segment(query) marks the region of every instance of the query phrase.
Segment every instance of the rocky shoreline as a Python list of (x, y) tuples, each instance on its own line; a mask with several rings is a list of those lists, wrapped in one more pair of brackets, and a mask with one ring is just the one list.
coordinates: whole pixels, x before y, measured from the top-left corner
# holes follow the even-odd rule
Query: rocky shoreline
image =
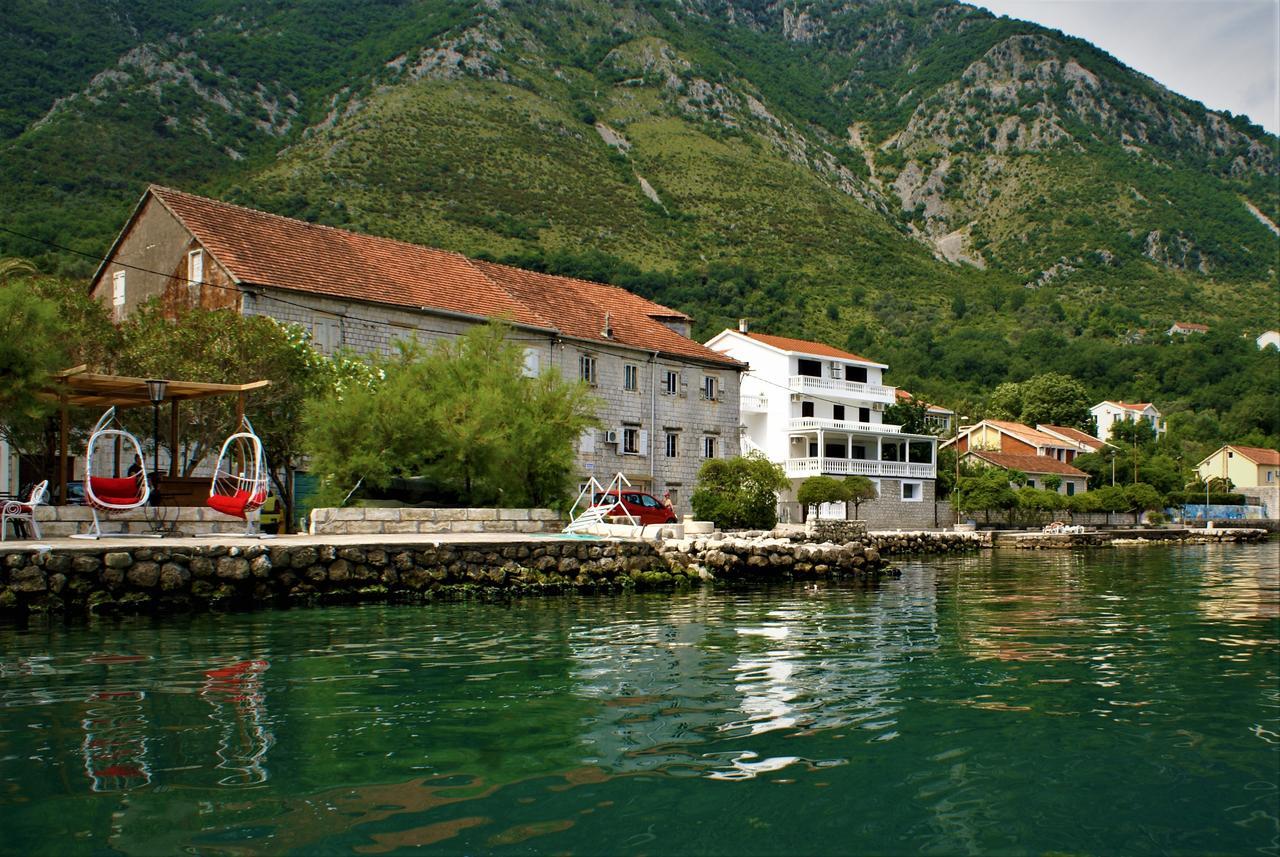
[[(503, 540), (429, 540), (421, 536), (373, 535), (358, 544), (318, 538), (242, 544), (149, 542), (144, 545), (97, 542), (54, 547), (49, 545), (5, 546), (0, 557), (0, 616), (19, 617), (35, 614), (71, 616), (253, 609), (368, 602), (414, 603), (474, 598), (490, 600), (553, 594), (669, 590), (714, 585), (754, 585), (800, 581), (874, 580), (900, 574), (889, 563), (896, 557), (978, 551), (992, 546), (991, 534), (929, 532), (860, 534), (843, 541), (820, 541), (800, 533), (713, 533), (688, 538), (657, 541), (513, 535)], [(1202, 538), (1241, 540), (1242, 531), (1211, 531)], [(1080, 547), (1082, 543), (1058, 540), (1053, 547)], [(1050, 546), (1039, 538), (1026, 546)]]
[(841, 544), (755, 534), (714, 535), (676, 542), (513, 537), (501, 543), (429, 542), (396, 543), (374, 536), (371, 543), (356, 545), (312, 542), (125, 546), (103, 542), (65, 548), (8, 547), (0, 567), (0, 615), (97, 615), (119, 613), (163, 613), (377, 601), (409, 603), (468, 598), (496, 599), (545, 594), (679, 589), (705, 585), (878, 578), (891, 573), (888, 557), (915, 553), (978, 549), (982, 540), (970, 535), (942, 534), (866, 536)]

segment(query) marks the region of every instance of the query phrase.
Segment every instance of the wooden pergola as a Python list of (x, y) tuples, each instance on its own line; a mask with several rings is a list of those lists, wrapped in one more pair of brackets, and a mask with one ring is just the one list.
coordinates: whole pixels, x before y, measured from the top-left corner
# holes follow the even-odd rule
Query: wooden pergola
[[(66, 487), (70, 425), (69, 408), (73, 406), (91, 408), (128, 408), (154, 405), (148, 383), (157, 380), (88, 372), (88, 366), (83, 364), (57, 373), (55, 387), (44, 395), (58, 401), (60, 415), (57, 482), (59, 503), (65, 504), (67, 500)], [(170, 404), (170, 437), (173, 448), (177, 450), (179, 435), (179, 406), (181, 402), (220, 396), (237, 395), (237, 424), (244, 418), (247, 393), (270, 386), (269, 379), (240, 384), (225, 384), (164, 379), (164, 401)], [(178, 455), (170, 455), (169, 478), (177, 478)]]

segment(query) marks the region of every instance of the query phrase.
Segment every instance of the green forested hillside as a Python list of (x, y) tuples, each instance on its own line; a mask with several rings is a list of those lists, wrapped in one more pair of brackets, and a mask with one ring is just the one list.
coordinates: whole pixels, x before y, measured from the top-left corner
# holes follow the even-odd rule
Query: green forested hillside
[[(1052, 369), (1075, 374), (1100, 396), (1151, 399), (1172, 410), (1206, 411), (1198, 432), (1277, 434), (1275, 357), (1239, 349), (1240, 335), (1280, 326), (1279, 239), (1280, 197), (1277, 139), (1247, 122), (1172, 94), (1081, 40), (951, 2), (664, 0), (459, 2), (287, 0), (259, 4), (66, 1), (57, 16), (38, 0), (16, 0), (0, 23), (0, 226), (34, 238), (0, 232), (0, 254), (30, 255), (49, 269), (82, 276), (93, 262), (51, 246), (103, 252), (147, 182), (155, 181), (306, 219), (619, 283), (693, 314), (701, 337), (748, 315), (758, 329), (822, 339), (889, 361), (895, 383), (973, 409), (994, 384)], [(1219, 339), (1171, 344), (1160, 334), (1174, 320), (1205, 322)]]

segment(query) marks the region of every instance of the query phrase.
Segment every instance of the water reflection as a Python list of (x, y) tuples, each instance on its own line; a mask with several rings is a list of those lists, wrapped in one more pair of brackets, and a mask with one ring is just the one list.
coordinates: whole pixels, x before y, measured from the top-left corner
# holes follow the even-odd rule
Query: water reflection
[(52, 841), (88, 852), (249, 854), (330, 852), (389, 853), (427, 845), (450, 851), (790, 853), (1017, 851), (1081, 850), (1101, 853), (1274, 850), (1280, 728), (1277, 562), (1272, 548), (1218, 553), (1157, 549), (1097, 555), (993, 555), (907, 564), (902, 579), (878, 586), (546, 600), (502, 606), (474, 604), (322, 610), (0, 631), (0, 818), (13, 851), (46, 851)]
[(222, 785), (253, 785), (266, 781), (265, 757), (273, 742), (273, 736), (264, 725), (266, 720), (265, 701), (262, 685), (262, 675), (269, 667), (267, 660), (252, 660), (207, 670), (200, 696), (213, 706), (215, 712), (209, 716), (220, 725), (221, 735), (217, 751), (217, 768), (234, 772), (217, 781)]

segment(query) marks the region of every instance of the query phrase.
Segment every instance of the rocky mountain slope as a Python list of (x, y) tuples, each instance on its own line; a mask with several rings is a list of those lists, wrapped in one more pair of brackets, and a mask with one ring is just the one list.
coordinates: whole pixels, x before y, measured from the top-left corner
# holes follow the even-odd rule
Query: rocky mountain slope
[[(972, 342), (1017, 344), (1028, 330), (1120, 342), (1178, 319), (1253, 328), (1276, 325), (1280, 170), (1277, 139), (1247, 122), (1175, 95), (1081, 40), (943, 0), (619, 0), (512, 0), (344, 3), (337, 0), (281, 0), (268, 4), (70, 0), (56, 17), (38, 0), (17, 0), (0, 23), (0, 224), (38, 240), (0, 233), (0, 253), (32, 255), (76, 273), (89, 264), (49, 243), (92, 254), (104, 250), (146, 182), (156, 181), (308, 219), (615, 281), (693, 313), (703, 334), (745, 314), (776, 330), (894, 354), (926, 384), (909, 353), (962, 354)], [(974, 386), (1005, 375), (977, 367), (962, 380)]]

